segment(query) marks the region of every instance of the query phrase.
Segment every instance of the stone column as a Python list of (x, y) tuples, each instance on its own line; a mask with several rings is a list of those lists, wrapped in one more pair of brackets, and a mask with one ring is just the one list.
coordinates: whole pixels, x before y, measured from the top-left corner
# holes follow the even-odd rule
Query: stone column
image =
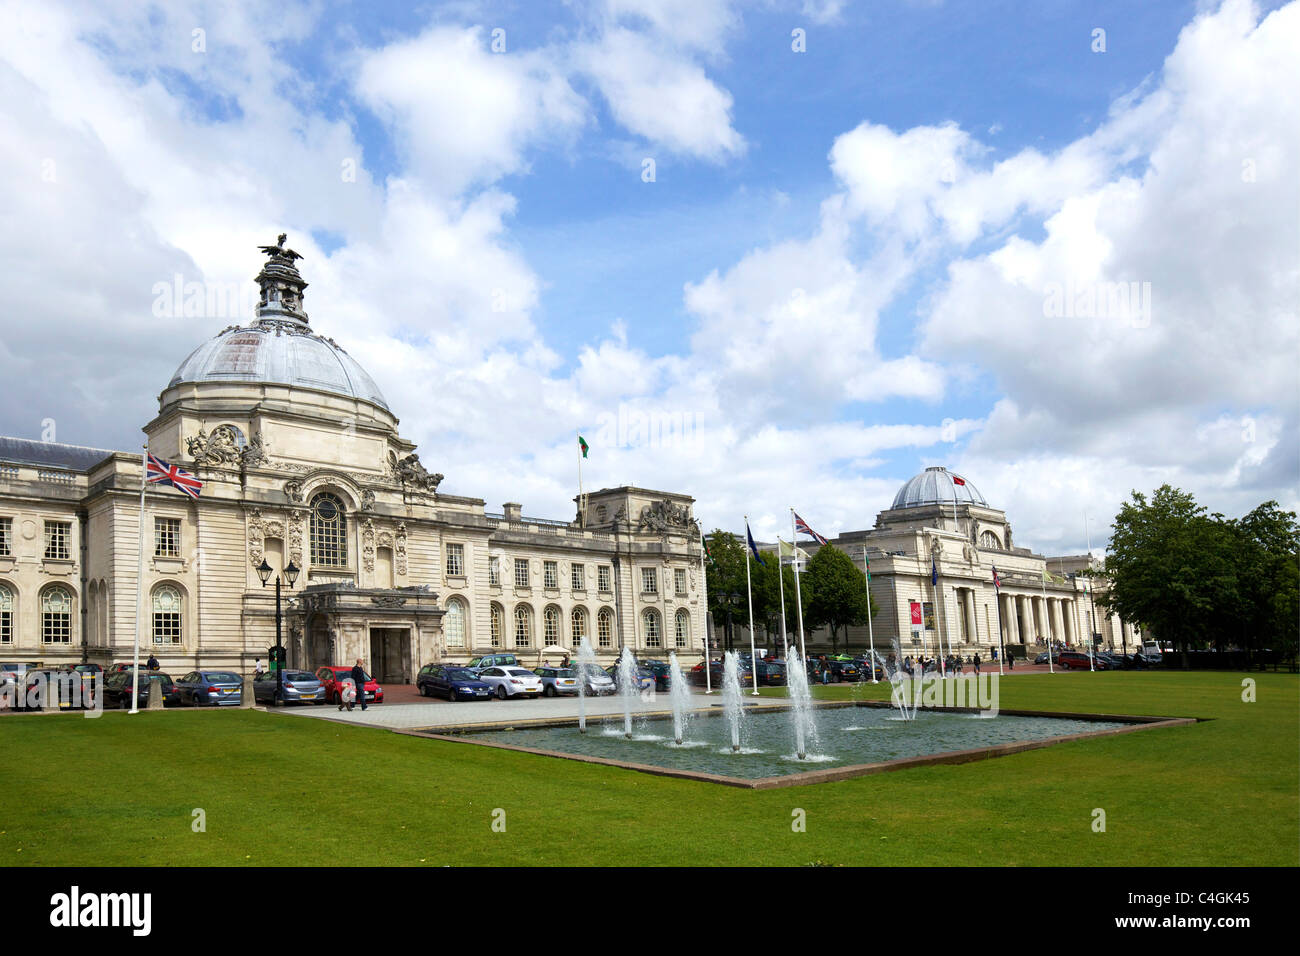
[(1073, 599), (1067, 599), (1063, 602), (1062, 613), (1065, 624), (1065, 639), (1068, 644), (1077, 644), (1077, 634), (1075, 614), (1075, 605)]
[(968, 630), (968, 641), (972, 644), (978, 644), (979, 637), (978, 628), (978, 623), (976, 615), (975, 592), (973, 588), (968, 588), (963, 591), (964, 597), (964, 602), (967, 619), (969, 623)]
[(1065, 631), (1062, 609), (1062, 601), (1059, 597), (1052, 599), (1052, 611), (1054, 622), (1054, 640), (1063, 640)]

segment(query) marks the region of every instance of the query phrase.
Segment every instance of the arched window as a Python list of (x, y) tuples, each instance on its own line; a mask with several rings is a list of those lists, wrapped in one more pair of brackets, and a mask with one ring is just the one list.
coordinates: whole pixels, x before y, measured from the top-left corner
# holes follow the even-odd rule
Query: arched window
[(178, 645), (182, 643), (183, 627), (183, 606), (180, 592), (172, 585), (161, 585), (154, 590), (151, 603), (152, 611), (152, 636), (154, 645)]
[(13, 624), (15, 616), (15, 602), (13, 592), (6, 584), (0, 582), (0, 644), (11, 644), (13, 640)]
[(312, 565), (330, 567), (347, 567), (347, 547), (345, 510), (341, 500), (335, 494), (323, 493), (312, 498), (310, 522), (310, 546)]
[(612, 638), (613, 630), (613, 614), (609, 608), (602, 608), (598, 614), (597, 628), (598, 644), (600, 648), (608, 648), (612, 646), (613, 642)]
[(643, 629), (645, 637), (645, 647), (650, 648), (662, 648), (662, 636), (658, 612), (653, 609), (647, 609), (643, 614)]
[(67, 644), (71, 643), (72, 598), (70, 593), (65, 587), (55, 586), (47, 589), (41, 597), (42, 613), (42, 643)]
[(531, 646), (532, 619), (531, 608), (526, 605), (518, 605), (514, 611), (515, 625), (515, 634), (514, 647), (519, 648), (526, 648)]
[(587, 622), (587, 613), (583, 607), (574, 607), (571, 612), (571, 639), (574, 649), (578, 648), (584, 640), (588, 639)]
[(690, 617), (689, 612), (685, 609), (679, 609), (675, 616), (675, 643), (677, 648), (688, 648), (690, 645)]
[(996, 534), (991, 531), (986, 530), (981, 533), (979, 537), (979, 545), (981, 548), (1001, 550), (1002, 546), (1000, 541)]
[(464, 603), (458, 598), (452, 598), (448, 600), (444, 622), (444, 632), (446, 636), (446, 647), (451, 648), (462, 648), (466, 646), (465, 622), (466, 618)]
[(544, 646), (554, 646), (559, 644), (560, 618), (560, 610), (552, 605), (544, 609)]
[(504, 624), (504, 613), (502, 607), (494, 603), (491, 606), (491, 611), (490, 616), (491, 620), (490, 635), (492, 648), (498, 648), (502, 647)]

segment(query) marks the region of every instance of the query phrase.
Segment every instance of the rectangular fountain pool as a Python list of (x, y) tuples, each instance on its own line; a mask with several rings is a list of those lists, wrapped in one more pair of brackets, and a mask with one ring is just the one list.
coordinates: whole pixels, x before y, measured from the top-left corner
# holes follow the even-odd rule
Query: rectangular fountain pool
[(920, 711), (913, 720), (904, 720), (892, 709), (864, 706), (818, 707), (815, 712), (816, 736), (808, 741), (806, 760), (797, 758), (791, 716), (785, 711), (746, 712), (740, 751), (733, 751), (728, 722), (721, 715), (695, 715), (688, 721), (681, 746), (675, 743), (671, 718), (638, 719), (631, 740), (625, 737), (622, 719), (589, 720), (586, 735), (573, 726), (486, 731), (466, 735), (463, 739), (572, 756), (589, 757), (690, 773), (744, 779), (770, 778), (956, 752), (998, 748), (1004, 745), (1071, 735), (1105, 732), (1129, 727), (1124, 721), (999, 714), (993, 717), (970, 713)]

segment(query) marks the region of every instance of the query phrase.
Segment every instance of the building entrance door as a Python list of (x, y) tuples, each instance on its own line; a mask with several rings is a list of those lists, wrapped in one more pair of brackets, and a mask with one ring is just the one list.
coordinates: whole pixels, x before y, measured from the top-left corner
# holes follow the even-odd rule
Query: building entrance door
[(381, 683), (397, 683), (408, 684), (414, 681), (412, 662), (411, 633), (408, 628), (388, 628), (372, 627), (369, 632), (370, 636), (370, 650), (369, 669), (373, 677)]

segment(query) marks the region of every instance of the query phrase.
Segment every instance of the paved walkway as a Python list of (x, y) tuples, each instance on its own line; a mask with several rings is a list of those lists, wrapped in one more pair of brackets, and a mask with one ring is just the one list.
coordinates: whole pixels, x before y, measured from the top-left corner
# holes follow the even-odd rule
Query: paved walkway
[[(267, 709), (271, 714), (334, 720), (359, 725), (407, 729), (545, 720), (578, 719), (579, 703), (576, 697), (566, 697), (452, 702), (440, 698), (424, 699), (413, 693), (411, 685), (384, 685), (386, 703), (341, 712), (332, 704), (317, 706), (306, 705)], [(589, 719), (622, 718), (623, 700), (616, 695), (585, 699), (586, 712)], [(671, 712), (668, 694), (659, 693), (635, 700), (633, 713), (642, 714)], [(706, 696), (702, 690), (692, 693), (692, 710), (704, 710), (723, 706), (718, 691)], [(784, 698), (768, 699), (746, 697), (745, 704), (780, 706), (785, 704)]]

